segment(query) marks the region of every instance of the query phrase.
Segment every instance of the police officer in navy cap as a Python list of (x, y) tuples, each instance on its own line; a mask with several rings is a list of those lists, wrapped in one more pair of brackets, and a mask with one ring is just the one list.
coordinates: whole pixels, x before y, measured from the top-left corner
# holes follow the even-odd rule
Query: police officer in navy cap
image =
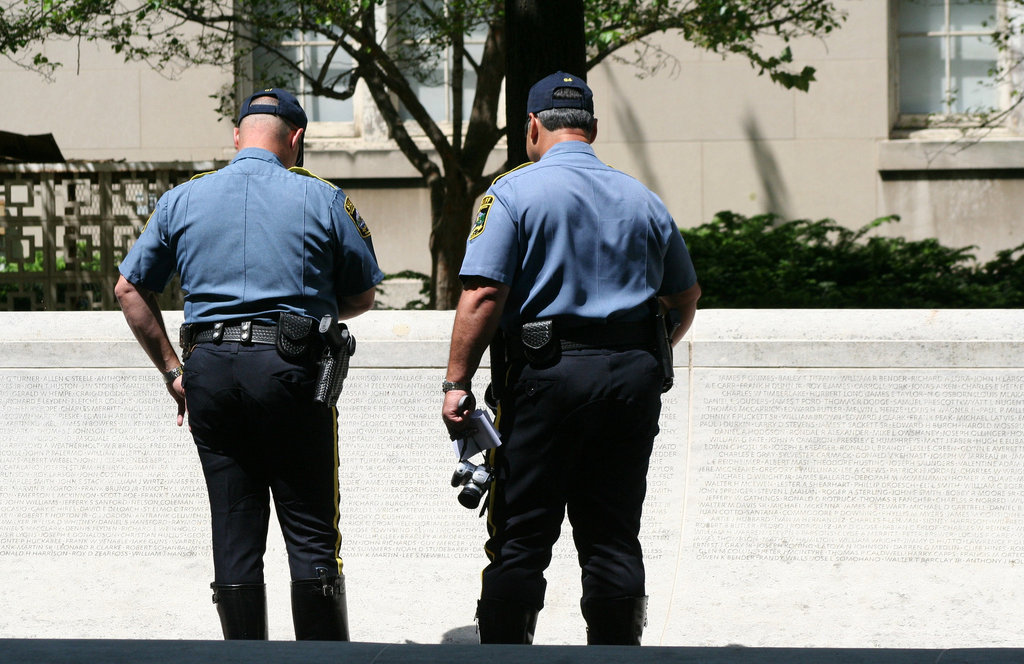
[[(317, 364), (325, 346), (317, 324), (324, 316), (345, 320), (371, 309), (382, 274), (376, 262), (369, 230), (344, 191), (300, 168), (307, 117), (295, 97), (283, 89), (268, 89), (256, 92), (242, 105), (233, 138), (238, 153), (227, 167), (194, 178), (163, 195), (140, 237), (122, 262), (115, 292), (131, 329), (162, 375), (178, 407), (177, 424), (182, 425), (186, 411), (207, 484), (211, 508), (214, 563), (213, 594), (225, 639), (268, 639), (263, 563), (272, 495), (288, 552), (294, 628), (296, 639), (349, 640), (339, 529), (337, 409), (314, 401)], [(185, 297), (181, 364), (168, 336), (155, 297), (178, 272)]]
[(700, 291), (693, 265), (677, 227), (661, 200), (635, 179), (600, 162), (591, 146), (597, 133), (592, 91), (581, 78), (560, 71), (537, 82), (528, 93), (527, 152), (532, 161), (496, 179), (483, 198), (460, 273), (465, 287), (455, 315), (442, 415), (452, 437), (460, 437), (468, 426), (465, 398), (485, 348), (491, 343), (492, 387), (498, 402), (497, 425), (504, 443), (490, 454), (495, 477), (487, 504), (489, 541), (477, 615), (482, 643), (531, 643), (546, 589), (544, 574), (567, 511), (582, 571), (582, 608), (589, 644), (639, 644), (646, 617), (647, 596), (639, 533), (649, 460), (658, 428), (662, 391), (670, 385), (670, 346), (680, 340), (693, 320)]

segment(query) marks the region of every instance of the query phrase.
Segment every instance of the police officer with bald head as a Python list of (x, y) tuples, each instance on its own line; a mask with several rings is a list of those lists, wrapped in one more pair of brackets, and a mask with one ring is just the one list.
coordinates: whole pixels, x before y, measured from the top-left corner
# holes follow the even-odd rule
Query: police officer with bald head
[[(145, 229), (120, 266), (116, 294), (131, 329), (165, 379), (169, 393), (177, 403), (179, 427), (187, 415), (208, 488), (211, 511), (214, 565), (213, 597), (226, 639), (267, 639), (268, 633), (263, 563), (272, 497), (288, 551), (294, 631), (297, 639), (345, 640), (349, 638), (339, 523), (337, 413), (333, 405), (314, 400), (319, 362), (326, 346), (318, 324), (325, 316), (340, 321), (370, 310), (381, 278), (367, 226), (344, 191), (301, 168), (307, 116), (294, 96), (283, 89), (268, 89), (256, 92), (243, 103), (233, 137), (237, 154), (227, 167), (192, 179), (162, 196)], [(181, 363), (168, 337), (155, 297), (178, 272), (185, 297)]]
[[(482, 643), (531, 643), (546, 589), (544, 573), (567, 512), (582, 571), (582, 608), (589, 644), (639, 644), (646, 617), (647, 596), (639, 532), (648, 465), (658, 427), (662, 392), (670, 383), (670, 345), (680, 340), (692, 322), (700, 292), (694, 269), (678, 228), (660, 199), (635, 179), (600, 162), (591, 146), (597, 134), (592, 91), (581, 78), (560, 71), (537, 82), (528, 93), (527, 152), (532, 161), (498, 178), (484, 195), (460, 272), (464, 286), (453, 328), (442, 415), (452, 437), (460, 437), (470, 425), (462, 400), (469, 393), (484, 349), (492, 344), (492, 365), (504, 365), (491, 382), (499, 402), (497, 424), (503, 442), (489, 458), (496, 476), (489, 495), (487, 557), (477, 615)], [(679, 323), (666, 333), (663, 314)], [(504, 352), (494, 356), (498, 340), (503, 338)]]

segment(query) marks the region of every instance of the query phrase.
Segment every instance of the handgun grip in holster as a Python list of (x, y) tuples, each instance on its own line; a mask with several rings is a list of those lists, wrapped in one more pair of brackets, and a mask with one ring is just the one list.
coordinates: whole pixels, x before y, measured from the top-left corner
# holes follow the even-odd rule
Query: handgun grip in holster
[(665, 314), (660, 312), (655, 316), (654, 335), (663, 377), (662, 394), (668, 391), (673, 387), (674, 379), (672, 336), (681, 323), (681, 317), (678, 311), (672, 309)]
[(319, 331), (325, 343), (325, 347), (318, 366), (318, 376), (314, 391), (314, 402), (323, 404), (330, 408), (335, 406), (342, 391), (344, 381), (348, 373), (351, 355), (354, 355), (356, 344), (355, 339), (344, 324), (339, 324), (332, 316), (324, 316), (320, 322)]

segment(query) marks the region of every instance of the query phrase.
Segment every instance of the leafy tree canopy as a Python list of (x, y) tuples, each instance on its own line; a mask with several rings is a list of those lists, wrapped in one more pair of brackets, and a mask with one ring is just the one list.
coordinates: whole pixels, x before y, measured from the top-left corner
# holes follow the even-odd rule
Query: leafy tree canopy
[[(274, 84), (292, 87), (301, 78), (311, 94), (330, 99), (349, 99), (361, 80), (373, 98), (397, 146), (422, 176), (431, 194), (434, 306), (453, 306), (460, 288), (457, 276), (475, 200), (500, 171), (485, 173), (486, 163), (505, 131), (498, 117), (498, 102), (505, 73), (504, 2), (489, 0), (0, 0), (0, 53), (46, 74), (62, 64), (47, 58), (44, 42), (60, 38), (104, 42), (128, 60), (141, 60), (158, 69), (173, 69), (198, 64), (232, 66), (244, 94), (254, 85)], [(814, 79), (814, 68), (795, 66), (789, 42), (803, 36), (824, 36), (840, 26), (845, 17), (830, 0), (587, 0), (584, 4), (587, 70), (612, 57), (654, 71), (674, 61), (651, 37), (663, 33), (677, 33), (696, 46), (715, 53), (744, 57), (756, 71), (785, 87), (806, 90)], [(446, 80), (453, 106), (449, 118), (433, 118), (418, 97), (416, 83), (430, 80), (446, 60), (452, 67)], [(281, 44), (299, 33), (329, 43), (318, 66), (303, 68)], [(220, 91), (224, 115), (233, 113), (240, 91)], [(473, 75), (475, 90), (470, 108), (462, 108), (463, 91)], [(468, 34), (484, 35), (482, 50), (467, 49), (465, 41)], [(415, 139), (409, 127), (414, 124), (425, 139)]]

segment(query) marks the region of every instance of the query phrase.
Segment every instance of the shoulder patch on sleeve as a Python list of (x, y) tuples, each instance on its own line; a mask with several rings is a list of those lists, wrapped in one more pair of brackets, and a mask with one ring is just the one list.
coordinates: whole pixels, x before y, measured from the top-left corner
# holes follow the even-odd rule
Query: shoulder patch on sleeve
[(492, 181), (492, 185), (502, 178), (520, 169), (533, 164), (535, 162), (526, 162), (514, 168), (499, 175)]
[(481, 235), (484, 231), (489, 211), (494, 201), (493, 195), (486, 195), (483, 198), (475, 221), (469, 236), (468, 240), (472, 240)]
[(370, 238), (371, 232), (365, 221), (358, 212), (354, 204), (349, 197), (346, 196), (344, 207), (346, 212), (356, 227), (361, 237), (366, 238)]
[(308, 170), (302, 167), (294, 166), (289, 169), (291, 172), (308, 177), (311, 177), (325, 183), (329, 185), (334, 189), (338, 189), (338, 186), (325, 179), (320, 177)]

